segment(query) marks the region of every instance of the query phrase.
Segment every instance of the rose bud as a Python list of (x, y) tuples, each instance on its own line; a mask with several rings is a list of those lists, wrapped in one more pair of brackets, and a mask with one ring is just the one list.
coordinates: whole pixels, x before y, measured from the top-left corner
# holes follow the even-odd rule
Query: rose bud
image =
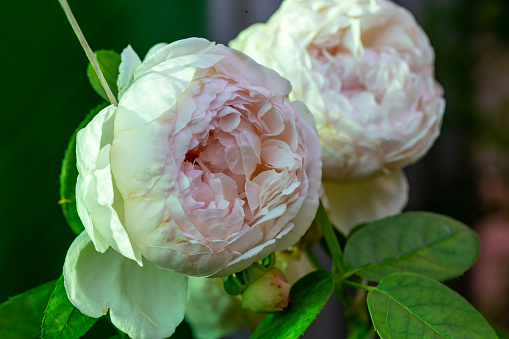
[(225, 276), (241, 271), (275, 251), (282, 251), (296, 242), (308, 229), (316, 213), (321, 176), (321, 151), (312, 116), (302, 103), (289, 101), (290, 83), (275, 72), (258, 64), (241, 52), (201, 39), (194, 38), (154, 46), (142, 62), (130, 46), (123, 51), (118, 80), (119, 104), (103, 109), (77, 136), (77, 168), (79, 173), (76, 189), (77, 209), (86, 231), (77, 237), (68, 251), (64, 266), (65, 287), (70, 301), (84, 314), (97, 318), (109, 311), (112, 323), (130, 336), (136, 338), (169, 338), (184, 316), (187, 291), (187, 276)]
[(262, 64), (272, 68), (291, 81), (293, 88), (289, 99), (303, 101), (309, 108), (315, 118), (323, 153), (323, 173), (324, 185), (330, 204), (330, 216), (334, 224), (344, 233), (348, 233), (353, 226), (400, 212), (407, 202), (408, 184), (402, 168), (417, 161), (424, 156), (438, 136), (445, 105), (441, 87), (434, 79), (434, 52), (426, 35), (409, 12), (391, 1), (381, 0), (285, 0), (279, 10), (264, 24), (255, 24), (244, 31), (229, 45), (246, 53)]
[(278, 269), (274, 267), (266, 272), (259, 278), (249, 285), (242, 294), (242, 307), (256, 313), (268, 313), (284, 311), (289, 307), (290, 303), (289, 295), (291, 286), (287, 281), (284, 274)]
[[(188, 297), (185, 318), (190, 325), (193, 331), (193, 336), (200, 339), (218, 339), (223, 338), (241, 329), (248, 329), (253, 331), (263, 319), (264, 314), (251, 312), (250, 310), (241, 308), (242, 303), (242, 299), (240, 295), (231, 295), (226, 292), (220, 278), (206, 278), (188, 277)], [(290, 253), (286, 250), (282, 252), (275, 253), (275, 266), (283, 272), (289, 284), (292, 285), (302, 277), (315, 270), (305, 255), (298, 254), (294, 251)]]

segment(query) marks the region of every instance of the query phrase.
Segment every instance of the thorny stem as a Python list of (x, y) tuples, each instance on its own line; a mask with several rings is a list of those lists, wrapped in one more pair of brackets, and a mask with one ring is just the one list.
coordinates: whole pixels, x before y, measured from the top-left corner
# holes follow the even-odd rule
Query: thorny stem
[(114, 95), (109, 87), (101, 70), (99, 66), (96, 58), (92, 50), (88, 44), (76, 20), (73, 15), (71, 10), (68, 4), (67, 0), (58, 0), (62, 7), (74, 31), (84, 50), (104, 89), (111, 104), (118, 107), (118, 103)]

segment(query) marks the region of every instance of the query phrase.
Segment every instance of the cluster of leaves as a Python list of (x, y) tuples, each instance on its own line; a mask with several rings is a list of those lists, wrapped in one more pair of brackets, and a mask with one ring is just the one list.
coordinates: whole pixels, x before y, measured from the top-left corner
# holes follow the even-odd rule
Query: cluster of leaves
[[(451, 218), (433, 213), (417, 212), (404, 213), (357, 227), (348, 238), (343, 251), (324, 209), (320, 206), (316, 219), (322, 227), (329, 252), (333, 261), (331, 273), (324, 270), (315, 271), (297, 282), (291, 289), (292, 307), (289, 312), (268, 315), (254, 333), (252, 338), (298, 338), (316, 317), (334, 291), (345, 305), (346, 314), (350, 321), (350, 338), (360, 338), (375, 337), (375, 331), (382, 338), (429, 338), (433, 337), (456, 338), (497, 338), (496, 334), (485, 319), (461, 296), (441, 283), (464, 273), (477, 259), (479, 247), (477, 236), (470, 228)], [(354, 287), (367, 294), (367, 298), (360, 299), (368, 305), (358, 305), (344, 289), (345, 285)], [(365, 314), (369, 309), (369, 317)]]

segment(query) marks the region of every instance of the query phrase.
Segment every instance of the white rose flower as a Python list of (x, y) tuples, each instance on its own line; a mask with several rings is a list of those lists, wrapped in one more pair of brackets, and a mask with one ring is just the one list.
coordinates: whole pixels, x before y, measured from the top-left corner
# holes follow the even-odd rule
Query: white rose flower
[(296, 242), (309, 227), (316, 212), (321, 175), (321, 152), (311, 115), (302, 103), (288, 101), (287, 96), (291, 89), (290, 83), (273, 71), (258, 64), (241, 52), (201, 39), (195, 38), (153, 46), (142, 63), (130, 46), (123, 51), (118, 86), (120, 90), (118, 107), (110, 106), (101, 111), (77, 136), (77, 166), (79, 173), (76, 189), (78, 211), (86, 230), (71, 244), (64, 266), (65, 285), (70, 300), (82, 313), (96, 318), (110, 310), (112, 323), (134, 338), (161, 338), (170, 336), (184, 317), (187, 284), (186, 276), (225, 276), (242, 270), (273, 252), (282, 250)]
[(293, 89), (289, 99), (304, 101), (315, 118), (323, 153), (323, 166), (324, 185), (331, 205), (330, 218), (345, 234), (358, 223), (369, 221), (400, 212), (407, 200), (408, 186), (402, 168), (420, 159), (429, 149), (438, 136), (445, 105), (441, 88), (434, 79), (434, 53), (427, 37), (409, 12), (390, 1), (382, 0), (285, 0), (279, 10), (264, 24), (256, 24), (248, 28), (230, 43), (231, 47), (241, 50), (262, 64), (272, 68), (291, 81)]

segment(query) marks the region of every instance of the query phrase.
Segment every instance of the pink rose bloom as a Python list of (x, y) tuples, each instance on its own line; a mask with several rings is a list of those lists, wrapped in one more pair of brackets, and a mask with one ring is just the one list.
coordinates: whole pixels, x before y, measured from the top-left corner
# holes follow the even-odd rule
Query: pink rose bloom
[(291, 81), (293, 89), (289, 99), (303, 101), (314, 115), (323, 153), (323, 170), (324, 184), (330, 205), (330, 217), (339, 229), (346, 234), (356, 224), (373, 220), (400, 212), (407, 202), (408, 185), (402, 168), (419, 160), (429, 149), (439, 134), (445, 103), (440, 85), (434, 80), (434, 53), (427, 37), (409, 12), (391, 1), (381, 0), (285, 0), (279, 10), (264, 24), (254, 24), (229, 44), (251, 56), (258, 62), (272, 68)]
[(201, 39), (197, 38), (153, 46), (142, 63), (130, 46), (123, 51), (119, 79), (119, 105), (106, 107), (77, 135), (77, 166), (79, 173), (76, 190), (78, 212), (86, 230), (71, 245), (64, 266), (65, 285), (70, 301), (84, 314), (97, 318), (109, 310), (113, 324), (132, 337), (164, 338), (171, 335), (184, 316), (187, 290), (186, 276), (225, 276), (242, 270), (273, 252), (283, 250), (297, 241), (309, 227), (316, 212), (321, 175), (321, 152), (312, 117), (303, 104), (289, 101), (287, 96), (291, 89), (289, 82), (273, 71), (258, 64), (241, 52)]

